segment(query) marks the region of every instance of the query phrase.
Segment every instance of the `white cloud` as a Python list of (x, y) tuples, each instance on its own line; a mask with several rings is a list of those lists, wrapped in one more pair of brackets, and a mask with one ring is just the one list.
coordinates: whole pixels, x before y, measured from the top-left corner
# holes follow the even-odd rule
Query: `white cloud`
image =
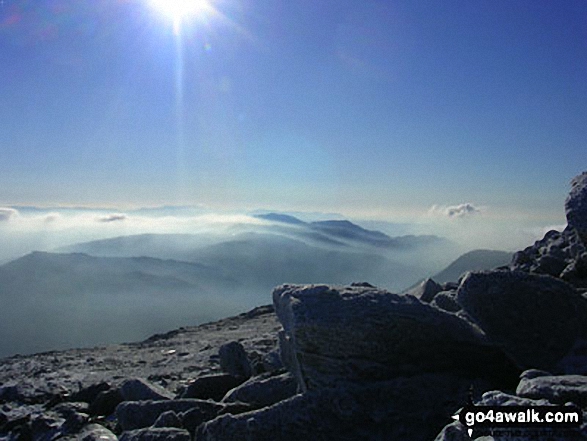
[(127, 219), (127, 217), (125, 214), (115, 213), (116, 214), (111, 214), (98, 218), (98, 221), (106, 223), (111, 222), (123, 221)]
[(429, 213), (433, 215), (447, 217), (452, 219), (469, 217), (478, 214), (482, 212), (482, 209), (470, 203), (464, 203), (456, 205), (448, 206), (443, 206), (435, 205), (430, 208)]
[(4, 207), (0, 207), (0, 221), (6, 221), (10, 220), (14, 216), (18, 215), (18, 211), (12, 208)]

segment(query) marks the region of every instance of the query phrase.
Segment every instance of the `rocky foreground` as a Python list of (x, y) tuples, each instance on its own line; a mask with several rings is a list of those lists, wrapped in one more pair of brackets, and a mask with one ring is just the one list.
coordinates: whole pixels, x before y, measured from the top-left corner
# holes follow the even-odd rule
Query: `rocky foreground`
[[(561, 233), (552, 231), (532, 246), (516, 254), (509, 266), (490, 271), (468, 273), (457, 282), (441, 284), (428, 280), (407, 294), (393, 294), (362, 282), (347, 287), (282, 285), (273, 291), (273, 306), (262, 307), (233, 318), (159, 335), (140, 343), (13, 357), (0, 361), (0, 440), (187, 440), (208, 441), (243, 440), (422, 440), (455, 441), (471, 439), (464, 425), (450, 417), (471, 401), (477, 405), (531, 405), (572, 404), (580, 408), (587, 422), (587, 172), (574, 179), (566, 205), (568, 227)], [(471, 437), (484, 440), (587, 439), (587, 423), (567, 430), (525, 431), (504, 434), (473, 432)]]

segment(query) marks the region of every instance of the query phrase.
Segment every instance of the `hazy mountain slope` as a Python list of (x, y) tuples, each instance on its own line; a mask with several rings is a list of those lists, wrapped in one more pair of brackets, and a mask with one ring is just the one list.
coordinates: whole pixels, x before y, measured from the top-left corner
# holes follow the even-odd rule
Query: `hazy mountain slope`
[(191, 260), (209, 263), (226, 269), (231, 277), (249, 283), (256, 283), (268, 290), (281, 283), (348, 283), (358, 280), (369, 280), (375, 283), (386, 284), (399, 284), (414, 277), (412, 271), (404, 265), (390, 260), (380, 255), (362, 250), (334, 249), (312, 246), (302, 241), (276, 235), (249, 233), (241, 235), (236, 239), (194, 251)]
[(191, 252), (195, 249), (218, 242), (220, 239), (213, 235), (195, 234), (142, 234), (138, 235), (130, 235), (79, 243), (59, 248), (53, 251), (64, 253), (84, 253), (95, 256), (106, 257), (133, 257), (142, 256), (185, 261)]
[(487, 270), (508, 264), (512, 260), (513, 253), (504, 251), (488, 250), (479, 249), (468, 252), (459, 257), (443, 270), (432, 277), (432, 279), (439, 283), (443, 283), (451, 281), (457, 281), (462, 274), (468, 271), (481, 270)]
[(36, 252), (11, 262), (0, 267), (0, 336), (0, 356), (16, 352), (28, 352), (84, 345), (132, 340), (165, 329), (219, 318), (242, 309), (243, 303), (234, 292), (235, 283), (216, 271), (195, 264), (147, 258), (99, 258), (82, 254), (57, 254)]
[(348, 283), (358, 280), (367, 280), (392, 289), (398, 289), (409, 285), (426, 274), (423, 265), (402, 262), (406, 256), (400, 253), (394, 255), (395, 251), (384, 251), (363, 243), (344, 243), (318, 231), (304, 227), (274, 224), (255, 232), (238, 232), (231, 235), (218, 236), (212, 239), (195, 235), (145, 235), (121, 237), (79, 244), (60, 249), (69, 252), (81, 252), (98, 256), (143, 256), (199, 263), (216, 270), (238, 283), (242, 287), (254, 289), (270, 290), (278, 283)]
[[(0, 297), (3, 307), (0, 311), (0, 356), (16, 352), (28, 352), (67, 347), (133, 340), (161, 330), (221, 318), (245, 309), (269, 302), (272, 287), (285, 283), (319, 283), (346, 284), (356, 281), (368, 281), (379, 286), (397, 289), (410, 284), (422, 276), (422, 269), (394, 261), (364, 247), (348, 247), (317, 246), (280, 234), (258, 233), (240, 233), (213, 244), (202, 246), (197, 237), (181, 235), (143, 235), (92, 242), (71, 247), (80, 251), (121, 257), (92, 256), (82, 253), (57, 253), (35, 252), (0, 267)], [(170, 256), (180, 257), (185, 261), (162, 259)]]

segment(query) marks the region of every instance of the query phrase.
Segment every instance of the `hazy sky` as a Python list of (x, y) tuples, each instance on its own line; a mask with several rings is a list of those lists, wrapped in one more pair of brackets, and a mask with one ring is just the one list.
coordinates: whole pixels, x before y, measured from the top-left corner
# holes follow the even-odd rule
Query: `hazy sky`
[(197, 204), (232, 209), (320, 210), (384, 218), (455, 209), (457, 214), (481, 210), (503, 220), (510, 215), (560, 223), (569, 180), (587, 167), (587, 2), (583, 0), (447, 0), (359, 0), (209, 0), (209, 7), (182, 22), (180, 33), (174, 32), (173, 20), (144, 0), (2, 0), (0, 6), (0, 204), (113, 206), (118, 207), (169, 204)]

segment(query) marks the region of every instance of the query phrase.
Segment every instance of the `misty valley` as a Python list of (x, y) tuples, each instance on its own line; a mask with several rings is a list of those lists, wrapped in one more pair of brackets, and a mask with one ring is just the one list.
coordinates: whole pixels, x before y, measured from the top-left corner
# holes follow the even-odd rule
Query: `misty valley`
[(399, 293), (430, 275), (453, 278), (466, 270), (494, 267), (509, 262), (510, 253), (481, 251), (474, 255), (466, 255), (445, 270), (450, 272), (444, 276), (438, 272), (458, 256), (459, 250), (451, 241), (432, 235), (406, 235), (393, 237), (382, 232), (363, 228), (347, 220), (333, 220), (306, 222), (289, 215), (268, 213), (255, 216), (254, 223), (237, 223), (221, 231), (192, 234), (135, 234), (78, 243), (45, 251), (34, 251), (0, 266), (0, 296), (2, 303), (0, 314), (0, 356), (137, 340), (181, 326), (186, 326), (214, 320), (271, 302), (270, 291), (279, 284), (325, 283), (341, 285), (364, 281)]

